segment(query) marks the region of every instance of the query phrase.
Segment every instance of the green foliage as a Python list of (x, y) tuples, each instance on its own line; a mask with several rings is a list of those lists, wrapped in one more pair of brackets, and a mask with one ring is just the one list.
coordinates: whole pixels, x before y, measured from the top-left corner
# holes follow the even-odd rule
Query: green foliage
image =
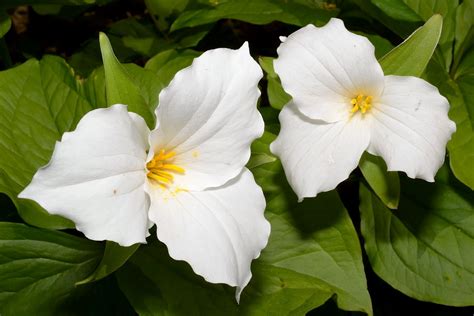
[(149, 59), (144, 68), (152, 71), (156, 74), (159, 79), (159, 83), (162, 88), (166, 87), (169, 83), (173, 77), (176, 72), (190, 65), (195, 57), (201, 55), (197, 52), (192, 50), (184, 50), (180, 51), (172, 49), (160, 53)]
[(410, 37), (379, 60), (386, 75), (417, 76), (420, 76), (423, 72), (431, 58), (440, 38), (443, 21), (442, 17), (439, 15), (435, 15), (426, 22), (424, 26), (415, 31)]
[(283, 106), (291, 100), (291, 96), (290, 96), (285, 92), (277, 75), (274, 70), (273, 65), (273, 58), (267, 57), (259, 57), (259, 63), (262, 68), (266, 73), (267, 87), (267, 92), (270, 105), (276, 109), (281, 110)]
[[(444, 22), (442, 32), (439, 41), (439, 53), (447, 70), (451, 64), (452, 54), (452, 48), (454, 40), (456, 9), (459, 0), (371, 0), (374, 4), (388, 15), (393, 18), (404, 21), (428, 21), (434, 14), (442, 14)], [(422, 51), (422, 49), (418, 49), (417, 51)]]
[(100, 37), (100, 42), (102, 57), (104, 64), (107, 105), (119, 104), (126, 104), (129, 111), (134, 112), (142, 116), (151, 129), (154, 122), (152, 104), (147, 103), (140, 91), (140, 86), (136, 85), (134, 81), (130, 78), (130, 75), (124, 67), (120, 63), (114, 55), (110, 42), (105, 34), (101, 32)]
[(364, 177), (376, 194), (388, 208), (397, 210), (400, 196), (400, 183), (398, 173), (394, 172), (387, 172), (387, 167), (382, 158), (365, 153), (364, 153), (359, 164), (359, 167)]
[(14, 315), (47, 315), (58, 314), (62, 305), (75, 289), (75, 283), (89, 274), (97, 265), (102, 249), (100, 244), (63, 233), (40, 229), (32, 228), (22, 224), (0, 222), (0, 313), (5, 316)]
[(234, 19), (256, 24), (266, 24), (275, 21), (280, 21), (289, 24), (303, 26), (310, 23), (319, 24), (326, 22), (338, 12), (332, 11), (324, 10), (309, 1), (305, 2), (276, 0), (235, 0), (219, 2), (213, 7), (202, 9), (186, 11), (181, 14), (172, 24), (171, 29), (173, 31), (188, 27), (192, 27), (215, 22), (222, 19)]
[(9, 15), (4, 11), (0, 8), (0, 39), (10, 30), (11, 24), (11, 19)]
[[(134, 2), (138, 9), (123, 1), (99, 0), (46, 0), (32, 1), (4, 0), (0, 5), (0, 67), (11, 68), (0, 73), (0, 315), (134, 314), (145, 315), (278, 315), (329, 314), (328, 309), (313, 310), (332, 301), (340, 309), (372, 315), (372, 304), (364, 270), (371, 269), (393, 288), (418, 300), (453, 306), (474, 305), (474, 167), (474, 0), (362, 0), (340, 1), (306, 0), (147, 0)], [(79, 120), (90, 110), (118, 103), (127, 104), (129, 109), (143, 116), (150, 128), (154, 128), (154, 110), (158, 105), (160, 91), (168, 85), (178, 70), (190, 65), (203, 51), (217, 47), (238, 47), (245, 41), (250, 42), (251, 53), (266, 73), (261, 83), (260, 111), (265, 122), (265, 134), (251, 145), (252, 155), (247, 165), (264, 191), (267, 203), (265, 216), (273, 225), (269, 242), (258, 259), (252, 262), (253, 278), (236, 304), (234, 288), (220, 284), (210, 284), (194, 273), (188, 264), (171, 259), (166, 248), (152, 231), (147, 244), (122, 247), (112, 242), (96, 243), (81, 237), (75, 231), (57, 232), (53, 229), (74, 228), (74, 223), (58, 216), (51, 216), (35, 202), (17, 197), (37, 170), (48, 163), (56, 143), (65, 132), (74, 130)], [(382, 158), (364, 154), (356, 171), (337, 189), (299, 203), (288, 184), (279, 161), (268, 149), (279, 130), (278, 111), (292, 99), (283, 89), (273, 66), (278, 39), (309, 23), (322, 25), (336, 15), (342, 18), (347, 28), (367, 37), (375, 45), (375, 53), (386, 75), (421, 76), (437, 87), (450, 103), (449, 117), (457, 124), (457, 130), (448, 144), (448, 156), (434, 183), (412, 180), (395, 172), (389, 172)], [(79, 23), (81, 34), (89, 34), (69, 50), (56, 52), (65, 59), (25, 49), (29, 45), (23, 37), (45, 35), (31, 27), (24, 35), (17, 35), (7, 11), (25, 3), (45, 18), (50, 15), (65, 25)], [(375, 313), (379, 312), (380, 297), (389, 301), (392, 294), (380, 293), (374, 297)], [(360, 242), (363, 242), (368, 259), (365, 268)], [(45, 51), (55, 52), (55, 44), (47, 43)], [(7, 221), (27, 223), (37, 228)], [(113, 11), (125, 6), (125, 12)], [(97, 30), (104, 32), (97, 39)]]
[[(418, 181), (403, 179), (399, 210), (391, 211), (362, 184), (360, 188), (361, 229), (365, 242), (365, 248), (372, 266), (377, 274), (395, 288), (417, 299), (455, 306), (471, 305), (474, 299), (474, 255), (472, 251), (474, 244), (474, 197), (471, 191), (461, 186), (452, 179), (443, 175), (444, 178), (438, 177), (435, 184)], [(449, 172), (444, 170), (445, 175)]]
[(452, 170), (457, 178), (472, 189), (474, 189), (474, 170), (470, 164), (474, 156), (474, 117), (472, 113), (474, 113), (474, 97), (472, 94), (474, 82), (474, 49), (463, 58), (461, 66), (455, 72), (455, 76), (454, 80), (450, 78), (449, 74), (445, 72), (441, 65), (435, 62), (431, 62), (424, 75), (426, 79), (437, 86), (442, 94), (447, 97), (450, 103), (450, 108), (449, 117), (456, 123), (457, 129), (448, 145), (450, 164)]
[(199, 314), (217, 315), (224, 314), (233, 315), (302, 314), (322, 304), (333, 295), (337, 295), (338, 306), (347, 310), (361, 311), (370, 314), (372, 309), (365, 278), (360, 248), (355, 230), (349, 217), (336, 192), (326, 193), (298, 204), (294, 195), (286, 185), (283, 173), (278, 161), (261, 165), (253, 169), (256, 179), (266, 192), (267, 202), (266, 216), (273, 226), (269, 243), (258, 260), (252, 264), (253, 277), (249, 285), (242, 294), (240, 305), (236, 304), (233, 291), (225, 286), (206, 283), (203, 279), (195, 275), (187, 264), (173, 261), (168, 257), (165, 246), (157, 242), (147, 247), (141, 247), (128, 263), (118, 273), (119, 284), (131, 303), (140, 315), (171, 314), (176, 315)]
[(92, 106), (82, 94), (82, 83), (75, 78), (73, 70), (59, 57), (46, 56), (41, 61), (31, 60), (18, 67), (0, 73), (1, 106), (0, 111), (0, 150), (2, 154), (0, 158), (0, 191), (6, 193), (14, 202), (22, 218), (29, 224), (41, 227), (52, 228), (73, 228), (73, 223), (58, 216), (52, 216), (48, 214), (34, 202), (17, 198), (17, 196), (30, 181), (37, 169), (47, 164), (51, 156), (55, 143), (63, 133), (74, 129), (77, 122)]
[(122, 266), (135, 252), (139, 248), (140, 244), (136, 244), (128, 247), (123, 247), (112, 241), (107, 241), (105, 247), (102, 259), (97, 267), (94, 272), (85, 279), (75, 284), (84, 284), (90, 282), (96, 281), (102, 279), (107, 276), (114, 272)]

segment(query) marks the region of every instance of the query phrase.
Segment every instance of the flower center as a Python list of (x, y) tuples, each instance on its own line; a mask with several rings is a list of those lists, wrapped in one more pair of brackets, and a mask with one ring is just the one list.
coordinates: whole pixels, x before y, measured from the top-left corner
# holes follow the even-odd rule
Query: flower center
[(169, 185), (172, 184), (174, 178), (173, 173), (183, 173), (186, 171), (184, 169), (172, 163), (176, 154), (175, 151), (167, 152), (163, 149), (156, 154), (154, 156), (152, 160), (148, 162), (146, 166), (148, 170), (147, 177), (155, 182), (163, 188), (168, 188)]
[(371, 103), (372, 101), (372, 96), (366, 96), (362, 94), (358, 94), (356, 98), (351, 99), (352, 108), (350, 111), (351, 115), (359, 111), (360, 110), (362, 114), (364, 114), (371, 109), (372, 105)]

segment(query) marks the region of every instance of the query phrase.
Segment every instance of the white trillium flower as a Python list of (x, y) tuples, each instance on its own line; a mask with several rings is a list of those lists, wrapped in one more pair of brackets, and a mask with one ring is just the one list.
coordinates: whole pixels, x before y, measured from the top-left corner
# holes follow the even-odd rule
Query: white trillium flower
[(278, 48), (278, 57), (274, 62), (274, 67), (281, 80), (283, 88), (293, 97), (280, 113), (281, 132), (271, 146), (271, 151), (280, 157), (288, 180), (300, 200), (306, 197), (314, 197), (320, 192), (330, 191), (349, 176), (350, 172), (356, 168), (364, 151), (383, 157), (390, 171), (402, 171), (412, 178), (419, 178), (432, 182), (437, 171), (444, 162), (446, 144), (457, 127), (447, 116), (449, 104), (445, 97), (440, 95), (437, 88), (422, 79), (406, 76), (385, 76), (374, 54), (374, 47), (367, 38), (349, 32), (341, 20), (332, 18), (325, 27), (306, 26), (290, 35)]
[(244, 44), (239, 50), (219, 49), (206, 52), (189, 67), (178, 72), (168, 87), (162, 90), (159, 96), (160, 103), (155, 113), (157, 118), (156, 128), (150, 131), (141, 117), (127, 111), (126, 106), (119, 104), (89, 112), (81, 119), (75, 131), (64, 134), (61, 141), (57, 143), (50, 163), (35, 174), (32, 181), (18, 196), (35, 200), (50, 213), (63, 216), (74, 221), (77, 229), (93, 240), (110, 240), (125, 246), (145, 242), (150, 224), (156, 223), (158, 239), (166, 244), (172, 258), (187, 261), (196, 273), (213, 283), (224, 283), (237, 287), (237, 299), (251, 277), (250, 264), (267, 244), (271, 226), (264, 217), (265, 201), (262, 191), (245, 165), (250, 157), (250, 143), (263, 134), (264, 122), (255, 105), (260, 94), (257, 85), (263, 73), (249, 53), (248, 45)]

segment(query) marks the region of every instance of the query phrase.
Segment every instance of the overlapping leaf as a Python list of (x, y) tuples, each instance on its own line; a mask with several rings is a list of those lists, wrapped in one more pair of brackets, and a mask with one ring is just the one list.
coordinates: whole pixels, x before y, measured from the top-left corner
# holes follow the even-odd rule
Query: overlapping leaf
[(5, 316), (14, 315), (47, 315), (58, 314), (62, 305), (75, 289), (75, 283), (91, 273), (99, 261), (103, 249), (100, 244), (63, 233), (29, 227), (22, 224), (0, 222), (0, 313)]
[(474, 301), (474, 255), (472, 251), (474, 244), (474, 197), (468, 189), (447, 176), (448, 171), (446, 167), (435, 183), (403, 179), (402, 184), (402, 195), (398, 210), (391, 211), (362, 184), (360, 190), (362, 222), (361, 227), (365, 242), (365, 248), (372, 266), (377, 274), (395, 288), (412, 297), (441, 304), (460, 306), (472, 305)]
[(74, 227), (72, 223), (57, 216), (50, 216), (34, 202), (17, 198), (18, 193), (28, 184), (37, 169), (47, 164), (51, 156), (56, 141), (60, 139), (62, 133), (73, 129), (81, 117), (92, 108), (87, 99), (83, 97), (81, 83), (77, 81), (72, 70), (62, 59), (57, 57), (47, 56), (40, 61), (31, 60), (15, 68), (0, 73), (0, 140), (0, 190), (8, 195), (15, 203), (21, 215), (25, 221), (36, 226), (54, 228)]

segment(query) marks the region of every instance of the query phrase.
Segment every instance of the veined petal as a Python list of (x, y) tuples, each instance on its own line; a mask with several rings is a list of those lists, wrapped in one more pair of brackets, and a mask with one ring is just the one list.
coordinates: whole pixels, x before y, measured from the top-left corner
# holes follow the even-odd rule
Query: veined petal
[(196, 273), (204, 277), (208, 282), (217, 283), (225, 283), (232, 286), (237, 286), (236, 297), (238, 301), (241, 292), (251, 279), (250, 262), (259, 256), (262, 249), (266, 246), (270, 232), (270, 225), (263, 215), (265, 207), (265, 200), (262, 190), (256, 183), (250, 171), (244, 168), (241, 174), (221, 187), (199, 191), (184, 191), (172, 193), (167, 190), (150, 190), (151, 203), (150, 212), (150, 219), (157, 224), (157, 238), (166, 244), (172, 258), (188, 262)]
[(356, 168), (362, 154), (366, 149), (369, 143), (369, 132), (365, 116), (357, 114), (348, 120), (330, 123), (310, 119), (298, 111), (295, 104), (291, 102), (284, 107), (279, 116), (281, 127), (278, 137), (270, 146), (271, 151), (280, 158), (289, 183), (297, 195), (300, 201), (307, 197), (314, 197), (320, 192), (325, 192), (334, 189), (339, 183), (348, 178), (350, 172)]
[(385, 76), (385, 88), (379, 102), (374, 103), (371, 113), (372, 118), (371, 131), (371, 139), (368, 151), (372, 154), (382, 156), (390, 171), (402, 171), (412, 178), (419, 178), (432, 182), (437, 171), (443, 163), (445, 158), (445, 148), (447, 143), (456, 129), (455, 123), (448, 119), (449, 104), (446, 98), (439, 94), (438, 89), (422, 79), (414, 77)]
[(156, 111), (159, 126), (153, 131), (150, 139), (152, 154), (163, 150), (176, 152), (173, 164), (185, 169), (185, 173), (173, 175), (176, 185), (192, 190), (219, 186), (238, 175), (250, 157), (250, 143), (262, 135), (264, 127), (263, 120), (255, 105), (260, 94), (257, 84), (263, 75), (259, 66), (250, 56), (247, 42), (239, 50), (217, 49), (206, 52), (194, 60), (193, 64), (177, 73), (169, 86), (160, 93), (160, 104)]
[(324, 26), (319, 28), (312, 25), (308, 25), (291, 34), (278, 48), (278, 57), (274, 62), (275, 71), (279, 76), (284, 88), (293, 98), (293, 102), (300, 112), (311, 118), (331, 122), (347, 119), (350, 100), (358, 95), (369, 95), (376, 99), (383, 90), (383, 72), (374, 54), (374, 47), (367, 38), (355, 34), (348, 31), (341, 20), (333, 18)]
[(35, 200), (50, 213), (60, 215), (72, 220), (76, 224), (76, 228), (92, 240), (112, 240), (125, 247), (137, 243), (144, 243), (147, 235), (149, 199), (144, 189), (146, 176), (145, 165), (149, 131), (143, 119), (134, 113), (128, 113), (125, 105), (118, 104), (108, 108), (94, 110), (86, 114), (79, 123), (75, 131), (63, 134), (61, 142), (57, 142), (50, 163), (37, 171), (29, 185), (20, 193), (19, 197)]

